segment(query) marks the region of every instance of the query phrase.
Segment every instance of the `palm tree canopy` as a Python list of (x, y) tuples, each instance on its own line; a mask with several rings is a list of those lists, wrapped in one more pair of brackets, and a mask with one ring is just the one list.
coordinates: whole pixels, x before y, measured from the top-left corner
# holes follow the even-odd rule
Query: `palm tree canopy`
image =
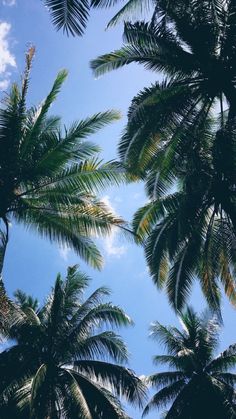
[(222, 141), (221, 132), (216, 133), (212, 127), (214, 121), (206, 121), (202, 128), (198, 128), (198, 139), (193, 136), (189, 127), (185, 142), (176, 146), (167, 142), (160, 147), (156, 154), (150, 171), (146, 173), (146, 189), (150, 202), (138, 210), (134, 216), (133, 223), (133, 228), (140, 242), (144, 243), (146, 256), (154, 282), (160, 288), (164, 287), (167, 291), (170, 302), (176, 310), (182, 309), (190, 292), (194, 280), (198, 276), (203, 293), (213, 310), (220, 311), (221, 284), (232, 304), (236, 304), (235, 271), (236, 262), (235, 219), (235, 203), (234, 198), (235, 170), (231, 164), (233, 153), (231, 146), (222, 148)]
[(108, 417), (112, 419), (127, 418), (117, 398), (122, 396), (129, 402), (141, 405), (145, 392), (145, 386), (131, 370), (121, 364), (127, 361), (128, 355), (127, 349), (121, 338), (113, 331), (118, 327), (131, 325), (132, 321), (121, 308), (110, 303), (104, 302), (104, 297), (110, 294), (106, 287), (97, 288), (86, 300), (82, 297), (89, 283), (89, 278), (74, 267), (68, 268), (67, 276), (64, 281), (59, 274), (50, 295), (41, 308), (36, 310), (32, 306), (32, 301), (17, 293), (17, 302), (21, 303), (21, 313), (17, 310), (9, 328), (8, 334), (14, 345), (0, 354), (1, 388), (0, 404), (1, 418), (40, 418), (45, 417), (54, 419), (63, 417), (68, 418), (76, 417), (86, 419)]
[(13, 220), (35, 230), (41, 235), (59, 243), (64, 243), (73, 249), (88, 263), (97, 268), (101, 268), (102, 260), (101, 255), (91, 237), (109, 234), (113, 225), (120, 226), (124, 225), (122, 219), (113, 214), (103, 202), (96, 197), (104, 188), (112, 184), (117, 184), (124, 179), (124, 174), (120, 165), (115, 162), (103, 163), (98, 156), (99, 149), (96, 145), (85, 140), (87, 136), (95, 133), (104, 126), (120, 117), (116, 111), (110, 111), (99, 113), (81, 121), (73, 123), (69, 128), (61, 129), (59, 117), (48, 116), (49, 109), (58, 94), (67, 74), (64, 70), (59, 73), (48, 96), (40, 106), (27, 109), (26, 104), (26, 96), (29, 80), (29, 75), (34, 51), (31, 47), (26, 57), (26, 68), (21, 88), (14, 84), (10, 92), (5, 98), (5, 104), (0, 110), (0, 217), (2, 224), (6, 226), (6, 232), (1, 228), (2, 242), (1, 261), (3, 261), (8, 236), (9, 222)]
[(134, 230), (145, 247), (146, 256), (154, 281), (159, 287), (166, 286), (171, 303), (176, 310), (183, 308), (195, 277), (199, 277), (204, 294), (212, 307), (219, 311), (221, 281), (230, 300), (235, 304), (235, 282), (233, 278), (235, 269), (235, 245), (236, 219), (235, 194), (236, 176), (235, 153), (236, 128), (235, 107), (236, 82), (235, 37), (236, 17), (234, 1), (201, 0), (175, 1), (159, 0), (156, 5), (151, 23), (139, 22), (125, 24), (124, 38), (126, 43), (121, 49), (97, 58), (92, 63), (93, 71), (98, 75), (134, 62), (143, 65), (148, 69), (163, 73), (165, 78), (140, 92), (133, 100), (128, 113), (128, 123), (119, 145), (120, 158), (134, 179), (140, 178), (145, 180), (148, 197), (151, 202), (136, 213), (133, 224)]
[[(143, 164), (144, 155), (154, 142), (154, 135), (158, 141), (159, 135), (167, 137), (176, 137), (176, 128), (179, 136), (183, 137), (183, 130), (190, 124), (195, 126), (199, 121), (199, 110), (202, 117), (207, 118), (212, 110), (220, 109), (221, 122), (223, 126), (227, 123), (232, 124), (234, 116), (236, 88), (235, 41), (235, 29), (236, 15), (234, 11), (234, 1), (224, 2), (204, 0), (173, 1), (159, 0), (151, 23), (139, 22), (125, 24), (124, 33), (125, 45), (120, 49), (92, 60), (91, 66), (97, 76), (129, 64), (135, 62), (153, 71), (161, 72), (166, 78), (163, 83), (157, 83), (146, 89), (134, 98), (128, 114), (128, 125), (119, 147), (121, 158), (129, 165), (138, 157)], [(229, 113), (225, 114), (222, 109), (229, 106)], [(135, 166), (143, 169), (143, 165), (139, 161)]]
[(219, 326), (216, 320), (205, 315), (199, 316), (189, 307), (185, 313), (180, 315), (182, 331), (175, 327), (166, 327), (157, 322), (151, 326), (151, 336), (159, 341), (166, 348), (167, 354), (154, 356), (154, 362), (159, 365), (168, 365), (170, 370), (166, 372), (160, 372), (147, 377), (147, 382), (157, 390), (153, 397), (144, 410), (143, 416), (147, 415), (154, 408), (170, 407), (165, 417), (169, 419), (180, 418), (196, 419), (200, 417), (205, 418), (213, 417), (219, 419), (236, 417), (235, 403), (236, 390), (235, 392), (236, 375), (229, 371), (236, 367), (236, 345), (232, 345), (218, 356), (214, 357), (218, 345), (219, 335)]

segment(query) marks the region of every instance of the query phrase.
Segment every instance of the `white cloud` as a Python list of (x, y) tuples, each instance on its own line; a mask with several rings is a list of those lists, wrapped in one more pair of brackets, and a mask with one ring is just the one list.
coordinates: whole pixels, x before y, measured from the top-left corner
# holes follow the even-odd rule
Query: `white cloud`
[(111, 213), (116, 214), (116, 212), (110, 201), (110, 199), (109, 195), (106, 195), (102, 197), (101, 200), (108, 208)]
[(0, 90), (6, 90), (8, 88), (10, 81), (9, 79), (2, 79), (4, 80), (0, 80)]
[(137, 276), (137, 278), (142, 279), (146, 278), (145, 279), (149, 276), (150, 276), (150, 272), (149, 267), (146, 267), (145, 270), (141, 271)]
[(5, 22), (0, 22), (0, 78), (1, 76), (0, 83), (0, 90), (5, 90), (8, 86), (10, 81), (10, 77), (11, 73), (10, 72), (6, 70), (10, 67), (16, 68), (16, 63), (14, 55), (10, 52), (8, 39), (9, 33), (11, 29), (11, 25), (9, 23)]
[(134, 199), (137, 200), (141, 197), (142, 197), (142, 195), (139, 191), (137, 194), (136, 192), (133, 196)]
[(61, 258), (65, 261), (69, 261), (68, 260), (70, 249), (68, 246), (64, 245), (63, 245), (59, 247), (59, 254)]
[[(112, 231), (109, 236), (105, 238), (104, 243), (104, 248), (107, 255), (108, 256), (112, 256), (120, 258), (121, 256), (127, 252), (127, 247), (118, 243), (118, 228), (114, 227), (113, 227)], [(110, 197), (107, 195), (101, 199), (106, 205), (109, 209), (111, 213), (115, 214), (115, 210), (110, 201)]]
[(3, 5), (7, 6), (11, 6), (9, 7), (14, 6), (16, 5), (16, 0), (2, 0)]
[(121, 197), (117, 196), (114, 198), (114, 200), (116, 203), (120, 203), (124, 201), (123, 200)]
[(107, 255), (108, 256), (114, 256), (120, 258), (121, 256), (127, 252), (127, 247), (123, 245), (119, 245), (117, 242), (117, 228), (114, 227), (111, 233), (104, 241), (104, 248)]

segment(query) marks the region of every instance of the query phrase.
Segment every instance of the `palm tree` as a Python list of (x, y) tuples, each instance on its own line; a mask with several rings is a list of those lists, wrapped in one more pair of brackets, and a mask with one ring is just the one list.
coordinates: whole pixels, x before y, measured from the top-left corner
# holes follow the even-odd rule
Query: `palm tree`
[(51, 294), (43, 306), (35, 312), (31, 303), (27, 306), (25, 297), (22, 299), (18, 291), (16, 302), (21, 303), (22, 314), (17, 311), (9, 328), (8, 334), (14, 343), (11, 347), (0, 354), (1, 387), (0, 392), (0, 415), (2, 419), (11, 417), (18, 418), (46, 418), (50, 419), (69, 418), (93, 419), (104, 418), (115, 419), (128, 418), (124, 412), (117, 397), (123, 396), (127, 401), (141, 405), (145, 392), (145, 386), (133, 372), (121, 364), (127, 361), (128, 356), (127, 349), (121, 338), (113, 331), (116, 327), (127, 326), (133, 323), (120, 307), (103, 301), (105, 296), (109, 295), (109, 289), (102, 287), (97, 289), (85, 300), (83, 294), (89, 283), (89, 278), (74, 267), (68, 268), (67, 276), (65, 280), (58, 276)]
[[(164, 73), (166, 79), (143, 90), (133, 100), (128, 113), (128, 123), (119, 145), (119, 153), (122, 162), (134, 179), (144, 179), (150, 203), (138, 211), (134, 218), (134, 230), (144, 244), (149, 266), (155, 282), (159, 287), (166, 283), (172, 305), (178, 310), (182, 308), (195, 275), (200, 276), (203, 290), (212, 306), (219, 307), (219, 287), (216, 280), (222, 280), (227, 295), (235, 303), (235, 283), (232, 277), (235, 267), (235, 244), (236, 222), (235, 190), (236, 184), (235, 145), (236, 121), (235, 104), (236, 90), (235, 29), (236, 15), (234, 1), (201, 0), (175, 1), (159, 0), (151, 23), (138, 22), (125, 24), (125, 46), (119, 50), (102, 56), (92, 62), (92, 67), (97, 75), (133, 62), (141, 63), (145, 68)], [(178, 192), (172, 196), (173, 190)]]
[[(134, 99), (129, 110), (127, 127), (124, 135), (121, 140), (119, 150), (121, 158), (130, 166), (137, 158), (143, 162), (144, 154), (154, 152), (154, 143), (161, 139), (166, 141), (172, 138), (172, 142), (180, 142), (185, 134), (188, 126), (195, 127), (199, 122), (199, 118), (207, 118), (212, 110), (219, 110), (220, 121), (222, 129), (228, 126), (232, 129), (235, 113), (236, 78), (235, 53), (234, 45), (236, 33), (234, 33), (236, 17), (234, 10), (234, 1), (223, 2), (216, 0), (180, 0), (176, 1), (158, 0), (152, 23), (139, 22), (125, 24), (124, 31), (125, 45), (120, 49), (94, 59), (90, 65), (97, 76), (135, 62), (150, 70), (162, 73), (165, 77), (163, 82), (155, 84), (141, 92)], [(229, 113), (224, 112), (225, 107), (229, 107)]]
[[(157, 4), (151, 24), (143, 22), (125, 23), (124, 38), (126, 44), (120, 49), (92, 60), (92, 68), (97, 76), (134, 62), (141, 64), (151, 70), (161, 72), (166, 76), (168, 81), (164, 89), (168, 98), (172, 97), (172, 106), (168, 111), (168, 115), (173, 112), (183, 120), (183, 110), (189, 110), (191, 115), (196, 108), (196, 104), (200, 102), (202, 107), (207, 102), (209, 110), (219, 101), (219, 106), (223, 107), (223, 101), (226, 100), (231, 112), (230, 117), (234, 115), (235, 81), (235, 52), (233, 47), (235, 38), (235, 5), (233, 0), (226, 1), (210, 0), (180, 0), (176, 1), (160, 0)], [(149, 92), (145, 91), (152, 100), (149, 104), (153, 106), (159, 102), (160, 96), (160, 85), (154, 85)], [(166, 107), (161, 113), (162, 118), (166, 115)], [(167, 125), (172, 126), (172, 118)], [(223, 119), (222, 108), (220, 113)]]
[(165, 419), (197, 419), (201, 418), (232, 419), (236, 417), (236, 393), (235, 389), (236, 375), (228, 370), (236, 367), (236, 345), (232, 345), (218, 356), (213, 357), (218, 344), (219, 333), (217, 321), (206, 316), (199, 316), (189, 307), (185, 313), (180, 315), (182, 331), (175, 327), (166, 327), (157, 322), (151, 326), (151, 336), (165, 346), (168, 354), (155, 356), (154, 360), (157, 365), (167, 364), (172, 370), (165, 372), (160, 372), (147, 377), (147, 382), (158, 390), (144, 409), (143, 416), (147, 415), (152, 409), (170, 407), (166, 414)]
[(103, 163), (98, 156), (99, 148), (92, 143), (84, 140), (88, 135), (96, 133), (101, 128), (119, 117), (118, 112), (110, 111), (96, 114), (84, 120), (72, 124), (69, 128), (61, 129), (59, 117), (48, 116), (49, 109), (58, 94), (67, 74), (64, 70), (59, 73), (48, 96), (39, 107), (26, 108), (26, 96), (29, 80), (30, 70), (34, 51), (32, 47), (26, 55), (26, 67), (21, 89), (17, 85), (13, 85), (10, 92), (5, 98), (5, 106), (0, 109), (0, 221), (2, 245), (1, 250), (1, 269), (9, 236), (9, 223), (15, 221), (35, 230), (42, 236), (59, 243), (65, 243), (74, 250), (88, 263), (97, 268), (101, 268), (102, 260), (101, 255), (91, 237), (107, 234), (111, 231), (112, 225), (122, 226), (123, 221), (112, 213), (95, 195), (107, 186), (121, 181), (124, 177), (123, 172), (119, 164), (113, 162)]
[[(210, 306), (220, 314), (221, 286), (223, 285), (225, 292), (232, 304), (236, 304), (235, 270), (236, 264), (235, 207), (234, 199), (235, 171), (233, 162), (234, 152), (229, 145), (223, 146), (219, 142), (219, 133), (215, 134), (210, 120), (207, 128), (205, 123), (202, 130), (198, 129), (199, 140), (189, 137), (188, 143), (177, 149), (173, 161), (173, 166), (169, 167), (162, 159), (164, 149), (159, 150), (156, 161), (146, 177), (146, 189), (150, 201), (135, 213), (133, 221), (133, 228), (139, 241), (144, 244), (146, 257), (152, 277), (157, 287), (166, 290), (171, 304), (176, 311), (183, 309), (191, 289), (193, 281), (198, 277), (203, 292)], [(175, 182), (171, 192), (167, 187)], [(161, 171), (156, 171), (158, 164)], [(217, 150), (220, 144), (221, 151)]]

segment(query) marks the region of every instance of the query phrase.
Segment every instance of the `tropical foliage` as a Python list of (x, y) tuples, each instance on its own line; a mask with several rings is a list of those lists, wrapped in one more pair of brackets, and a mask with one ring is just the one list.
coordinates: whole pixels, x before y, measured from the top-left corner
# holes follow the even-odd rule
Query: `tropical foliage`
[[(230, 346), (217, 356), (221, 315), (221, 288), (236, 307), (236, 83), (236, 0), (128, 0), (107, 26), (152, 10), (150, 21), (124, 22), (124, 47), (93, 60), (92, 67), (96, 76), (132, 63), (137, 63), (158, 74), (158, 81), (135, 96), (128, 111), (128, 121), (118, 147), (120, 161), (103, 162), (99, 158), (100, 148), (85, 139), (120, 116), (113, 110), (97, 114), (63, 128), (59, 117), (48, 114), (67, 76), (65, 69), (59, 72), (47, 97), (38, 107), (27, 107), (28, 91), (34, 48), (30, 48), (26, 55), (26, 66), (21, 86), (14, 83), (0, 106), (0, 336), (5, 341), (0, 356), (0, 419), (129, 419), (122, 405), (123, 401), (142, 408), (146, 395), (146, 384), (154, 389), (155, 393), (142, 412), (144, 417), (154, 409), (167, 409), (164, 414), (165, 419), (236, 419), (236, 343)], [(141, 380), (133, 371), (125, 366), (128, 360), (127, 347), (115, 329), (131, 325), (132, 321), (120, 307), (103, 300), (111, 294), (106, 287), (97, 288), (87, 299), (83, 296), (91, 280), (75, 266), (68, 268), (65, 280), (58, 275), (51, 293), (41, 306), (37, 299), (17, 289), (12, 302), (7, 298), (1, 277), (11, 223), (20, 223), (52, 241), (70, 247), (86, 262), (97, 269), (102, 267), (102, 256), (95, 244), (95, 238), (110, 234), (114, 225), (127, 232), (124, 221), (113, 213), (99, 197), (104, 188), (126, 180), (144, 181), (148, 202), (134, 214), (132, 226), (136, 242), (143, 245), (150, 272), (157, 287), (165, 289), (171, 305), (178, 313), (182, 328), (164, 326), (157, 321), (151, 325), (151, 336), (165, 347), (166, 354), (154, 356), (155, 365), (168, 367), (167, 371), (160, 371)], [(49, 11), (53, 25), (68, 35), (83, 35), (91, 8), (110, 7), (117, 4), (119, 0), (41, 0)], [(214, 317), (206, 313), (199, 317), (191, 307), (184, 310), (193, 282), (197, 277)]]
[(99, 75), (133, 62), (143, 65), (148, 69), (164, 74), (165, 79), (140, 92), (133, 100), (128, 113), (128, 123), (119, 145), (120, 158), (134, 178), (144, 179), (150, 203), (139, 210), (134, 217), (134, 230), (144, 244), (148, 263), (154, 280), (158, 287), (166, 286), (172, 306), (177, 310), (182, 309), (189, 293), (195, 276), (199, 276), (203, 291), (212, 307), (219, 310), (220, 298), (220, 280), (231, 302), (235, 303), (235, 249), (236, 209), (235, 202), (236, 168), (235, 164), (236, 92), (235, 40), (236, 14), (234, 1), (221, 2), (204, 0), (172, 1), (161, 0), (157, 2), (151, 23), (139, 22), (125, 24), (124, 36), (126, 43), (121, 49), (97, 58), (92, 64), (95, 74)]
[(127, 418), (117, 397), (123, 396), (128, 402), (141, 405), (145, 394), (145, 386), (133, 372), (121, 364), (127, 361), (128, 355), (127, 349), (121, 338), (113, 331), (116, 327), (131, 325), (131, 321), (121, 308), (103, 300), (109, 294), (109, 290), (103, 287), (96, 289), (86, 300), (82, 296), (89, 283), (89, 278), (74, 267), (68, 268), (67, 276), (64, 281), (59, 274), (51, 294), (40, 309), (36, 309), (37, 303), (34, 299), (27, 297), (24, 293), (17, 291), (16, 296), (16, 301), (18, 308), (9, 325), (8, 336), (14, 344), (0, 354), (0, 372), (1, 376), (0, 395), (0, 418), (46, 418), (51, 419), (68, 418), (95, 419), (103, 418), (116, 419)]
[(159, 372), (148, 377), (146, 381), (158, 391), (154, 395), (144, 410), (143, 416), (147, 415), (152, 409), (170, 407), (165, 416), (166, 419), (197, 419), (201, 418), (232, 419), (236, 417), (236, 393), (235, 389), (236, 373), (229, 372), (236, 366), (236, 345), (231, 346), (214, 358), (214, 354), (217, 347), (219, 334), (218, 325), (215, 319), (211, 319), (205, 315), (200, 317), (189, 307), (180, 317), (182, 330), (172, 327), (166, 327), (157, 322), (151, 326), (151, 336), (167, 348), (167, 354), (154, 356), (154, 360), (157, 365), (168, 365), (171, 369), (167, 372)]
[(155, 10), (157, 6), (157, 0), (128, 0), (121, 8), (112, 18), (108, 23), (107, 27), (109, 28), (121, 22), (133, 20), (131, 21), (134, 21), (143, 16), (150, 14), (151, 9), (155, 15)]
[(27, 109), (26, 100), (30, 71), (34, 51), (31, 47), (26, 57), (26, 68), (21, 88), (14, 84), (5, 99), (4, 105), (0, 110), (0, 180), (1, 262), (2, 266), (9, 235), (9, 225), (11, 221), (20, 223), (55, 242), (62, 243), (72, 248), (88, 263), (97, 268), (101, 267), (102, 257), (93, 240), (94, 236), (107, 235), (111, 230), (112, 225), (120, 226), (124, 223), (119, 217), (115, 216), (103, 202), (97, 198), (96, 194), (109, 185), (120, 182), (124, 177), (120, 166), (114, 162), (103, 163), (98, 156), (99, 148), (94, 144), (84, 140), (87, 136), (95, 133), (104, 126), (119, 118), (118, 112), (110, 111), (96, 114), (84, 120), (74, 123), (68, 128), (61, 129), (60, 118), (53, 116), (48, 116), (48, 111), (58, 94), (67, 74), (64, 70), (59, 73), (49, 94), (39, 107), (32, 107)]
[[(68, 35), (77, 36), (75, 35), (81, 36), (84, 32), (89, 18), (90, 10), (93, 8), (106, 8), (117, 4), (118, 0), (43, 0), (44, 4), (49, 11), (53, 25), (55, 26), (57, 30), (62, 30)], [(141, 12), (147, 8), (148, 2), (147, 0), (129, 0), (114, 17), (110, 22), (109, 25), (113, 25), (124, 18), (127, 15), (139, 12)]]

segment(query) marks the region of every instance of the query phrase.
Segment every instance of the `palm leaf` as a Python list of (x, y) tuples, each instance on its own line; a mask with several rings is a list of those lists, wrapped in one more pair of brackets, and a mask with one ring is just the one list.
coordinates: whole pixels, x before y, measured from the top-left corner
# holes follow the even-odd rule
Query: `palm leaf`
[(168, 386), (159, 391), (157, 394), (155, 394), (145, 408), (143, 412), (143, 417), (148, 415), (150, 411), (158, 407), (164, 407), (168, 405), (172, 399), (178, 395), (183, 388), (185, 384), (185, 380), (179, 380)]
[(73, 36), (77, 35), (81, 36), (83, 34), (89, 15), (90, 5), (87, 0), (44, 0), (45, 5), (49, 10), (51, 16), (52, 22), (56, 28), (58, 30), (62, 29), (67, 35), (71, 35)]
[(111, 386), (112, 390), (119, 396), (124, 396), (126, 400), (132, 403), (136, 403), (141, 407), (145, 396), (145, 387), (144, 385), (131, 370), (126, 368), (122, 366), (111, 364), (107, 362), (97, 361), (85, 361), (81, 360), (74, 363), (78, 371), (86, 375), (90, 378), (94, 376), (99, 382), (103, 382), (107, 386)]
[(140, 0), (128, 0), (126, 4), (119, 10), (109, 22), (107, 26), (108, 28), (116, 25), (116, 24), (121, 22), (127, 20), (127, 18), (134, 20), (136, 16), (142, 15), (144, 13), (148, 12), (150, 8), (150, 0), (138, 1)]

